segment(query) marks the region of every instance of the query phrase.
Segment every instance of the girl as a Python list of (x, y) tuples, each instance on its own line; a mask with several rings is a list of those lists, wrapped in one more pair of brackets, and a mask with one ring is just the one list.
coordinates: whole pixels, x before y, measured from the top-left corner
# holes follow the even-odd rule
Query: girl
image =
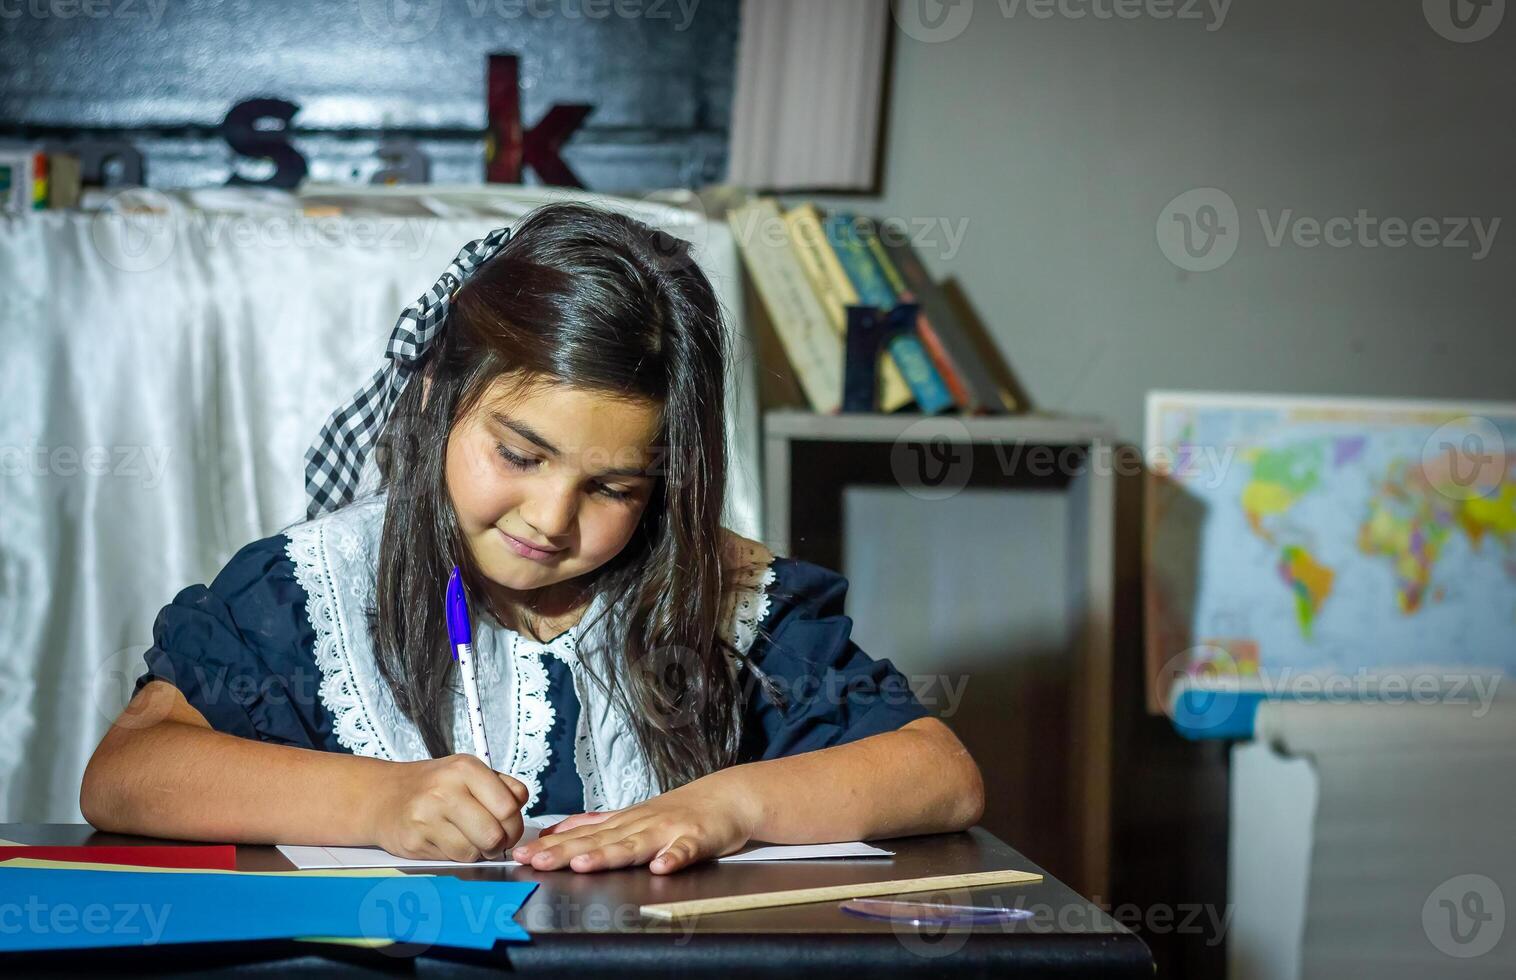
[[(134, 698), (96, 750), (82, 781), (81, 810), (98, 829), (183, 839), (380, 846), (399, 856), (464, 862), (509, 855), (538, 869), (596, 870), (641, 864), (663, 874), (736, 851), (752, 840), (804, 843), (962, 830), (980, 819), (983, 793), (979, 769), (947, 726), (928, 715), (888, 660), (873, 661), (851, 642), (843, 576), (803, 561), (781, 557), (719, 525), (725, 489), (725, 328), (713, 291), (681, 242), (614, 212), (554, 203), (465, 248), (432, 290), (404, 312), (391, 337), (387, 364), (353, 403), (335, 412), (306, 458), (311, 519), (241, 549), (208, 587), (190, 586), (161, 611)], [(444, 620), (444, 585), (456, 564), (470, 593), (483, 725), (494, 770), (464, 748), (470, 731)], [(522, 847), (523, 815), (569, 814)]]

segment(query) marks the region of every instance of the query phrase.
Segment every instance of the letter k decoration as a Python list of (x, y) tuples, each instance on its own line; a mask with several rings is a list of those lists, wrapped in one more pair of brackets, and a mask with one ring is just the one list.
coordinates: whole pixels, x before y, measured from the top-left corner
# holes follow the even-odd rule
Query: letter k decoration
[(488, 128), (486, 134), (486, 181), (492, 183), (520, 183), (524, 166), (530, 166), (546, 184), (581, 188), (585, 185), (560, 156), (560, 149), (595, 107), (588, 104), (554, 104), (530, 130), (523, 130), (519, 86), (519, 58), (514, 55), (490, 55), (488, 59), (487, 95)]

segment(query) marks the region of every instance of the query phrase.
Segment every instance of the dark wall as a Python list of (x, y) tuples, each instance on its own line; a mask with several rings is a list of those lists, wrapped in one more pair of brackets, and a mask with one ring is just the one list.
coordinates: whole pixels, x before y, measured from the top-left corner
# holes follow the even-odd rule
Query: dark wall
[[(146, 183), (162, 188), (224, 184), (236, 159), (216, 130), (229, 108), (245, 98), (276, 96), (300, 105), (294, 143), (310, 163), (312, 181), (364, 181), (382, 165), (376, 155), (380, 133), (413, 133), (430, 159), (434, 183), (479, 183), (483, 176), (486, 55), (499, 52), (520, 55), (522, 117), (529, 128), (554, 103), (590, 102), (596, 107), (562, 155), (592, 190), (619, 190), (699, 184), (725, 175), (739, 0), (182, 0), (8, 0), (0, 10), (0, 137), (53, 140), (80, 131), (103, 136), (120, 129), (146, 156)], [(242, 159), (237, 171), (256, 180), (271, 172), (265, 163)]]

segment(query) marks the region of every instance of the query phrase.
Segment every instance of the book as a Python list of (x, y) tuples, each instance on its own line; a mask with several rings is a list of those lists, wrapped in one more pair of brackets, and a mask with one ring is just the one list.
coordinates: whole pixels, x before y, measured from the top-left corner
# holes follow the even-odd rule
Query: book
[(758, 199), (728, 212), (728, 221), (751, 278), (813, 412), (832, 415), (840, 409), (843, 377), (843, 340), (834, 328), (796, 254), (777, 204), (771, 199)]
[(887, 345), (887, 349), (899, 367), (914, 395), (919, 410), (924, 414), (932, 415), (954, 408), (957, 403), (940, 375), (936, 370), (919, 337), (901, 333), (892, 338)]
[(978, 354), (966, 326), (961, 322), (944, 293), (932, 279), (908, 242), (882, 241), (882, 248), (920, 308), (919, 329), (924, 318), (929, 330), (961, 378), (968, 400), (963, 406), (971, 413), (1014, 412), (1020, 410), (1016, 398), (995, 380), (988, 366)]
[(47, 207), (49, 198), (49, 157), (44, 153), (39, 152), (34, 154), (33, 163), (33, 174), (31, 204), (32, 210), (42, 210)]
[[(823, 223), (827, 238), (859, 296), (860, 304), (888, 311), (898, 304), (900, 297), (892, 287), (858, 231), (858, 221), (848, 212), (836, 212)], [(899, 334), (889, 341), (887, 348), (910, 388), (920, 411), (925, 414), (935, 414), (955, 406), (953, 395), (936, 369), (920, 339), (915, 335)]]
[(826, 239), (818, 209), (812, 204), (803, 204), (785, 210), (783, 219), (793, 242), (796, 254), (811, 281), (823, 306), (834, 324), (845, 324), (847, 306), (857, 304), (858, 297)]
[(69, 154), (50, 154), (49, 159), (50, 174), (47, 206), (51, 209), (66, 209), (78, 207), (82, 190), (82, 175), (79, 157)]
[[(846, 342), (847, 324), (847, 307), (859, 304), (858, 294), (826, 237), (820, 213), (814, 204), (806, 203), (789, 209), (783, 216), (797, 255), (839, 336)], [(878, 409), (890, 413), (909, 404), (914, 396), (894, 360), (882, 352), (876, 369), (880, 376), (878, 385), (870, 387), (878, 392)]]
[(882, 383), (878, 367), (880, 354), (887, 350), (887, 341), (915, 329), (916, 305), (906, 302), (887, 311), (859, 304), (847, 307), (848, 320), (844, 371), (843, 412), (870, 412), (876, 410), (878, 386)]
[(833, 212), (823, 223), (826, 237), (854, 288), (861, 304), (883, 309), (893, 307), (897, 298), (857, 232), (853, 215), (847, 212)]
[[(978, 403), (961, 372), (942, 343), (925, 312), (918, 307), (916, 329), (923, 345), (958, 406), (972, 414), (978, 413)], [(915, 302), (915, 296), (890, 258), (876, 229), (871, 224), (859, 223), (858, 231), (890, 285), (903, 302)]]
[(22, 213), (33, 209), (34, 188), (36, 179), (35, 167), (37, 154), (35, 150), (22, 148), (0, 149), (0, 212)]

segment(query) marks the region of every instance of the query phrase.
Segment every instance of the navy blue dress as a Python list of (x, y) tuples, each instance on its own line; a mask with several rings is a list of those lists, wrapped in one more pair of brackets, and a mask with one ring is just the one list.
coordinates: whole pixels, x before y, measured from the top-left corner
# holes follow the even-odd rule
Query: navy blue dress
[[(334, 736), (333, 719), (318, 695), (322, 675), (314, 660), (315, 636), (305, 611), (306, 594), (296, 581), (285, 536), (277, 535), (249, 544), (236, 554), (209, 585), (184, 588), (156, 618), (153, 645), (145, 654), (147, 672), (136, 681), (137, 691), (154, 677), (173, 683), (217, 731), (291, 746), (345, 752)], [(910, 690), (905, 677), (886, 659), (871, 659), (851, 641), (851, 619), (842, 613), (848, 581), (840, 574), (802, 560), (776, 556), (769, 608), (748, 655), (777, 690), (771, 693), (746, 670), (741, 674), (745, 717), (739, 762), (776, 758), (830, 746), (889, 731), (929, 714)], [(584, 807), (581, 783), (573, 763), (573, 744), (580, 708), (568, 667), (555, 656), (543, 656), (556, 720), (549, 734), (551, 754), (532, 813), (580, 813)]]

